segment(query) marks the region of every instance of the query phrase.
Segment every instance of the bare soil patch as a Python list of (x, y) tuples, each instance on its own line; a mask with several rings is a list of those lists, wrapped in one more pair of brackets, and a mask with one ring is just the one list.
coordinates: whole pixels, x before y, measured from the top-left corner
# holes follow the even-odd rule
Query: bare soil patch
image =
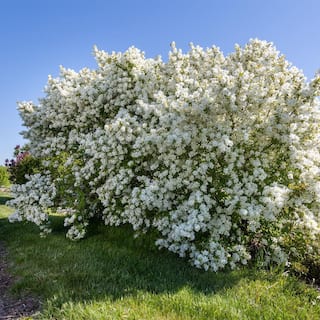
[(15, 280), (13, 276), (8, 272), (9, 264), (7, 258), (7, 252), (3, 243), (0, 242), (0, 320), (18, 319), (29, 316), (33, 315), (40, 307), (40, 302), (37, 298), (25, 295), (20, 297), (14, 297), (10, 292), (10, 288), (13, 284)]

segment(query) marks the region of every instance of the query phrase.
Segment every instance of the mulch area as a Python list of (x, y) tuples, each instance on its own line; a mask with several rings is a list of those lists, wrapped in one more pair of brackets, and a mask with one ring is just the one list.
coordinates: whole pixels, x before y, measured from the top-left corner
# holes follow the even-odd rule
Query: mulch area
[(7, 258), (7, 253), (4, 244), (0, 242), (0, 320), (19, 319), (22, 317), (32, 316), (40, 307), (40, 301), (34, 297), (26, 296), (22, 296), (18, 298), (13, 296), (10, 292), (10, 288), (15, 281), (14, 277), (8, 273), (9, 265)]

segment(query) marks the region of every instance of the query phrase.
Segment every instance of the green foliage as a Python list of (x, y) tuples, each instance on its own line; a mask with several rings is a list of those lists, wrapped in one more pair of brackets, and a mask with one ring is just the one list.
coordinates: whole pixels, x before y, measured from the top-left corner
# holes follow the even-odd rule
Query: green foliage
[(6, 159), (6, 165), (7, 169), (10, 174), (9, 176), (10, 180), (13, 184), (18, 184), (20, 185), (25, 183), (28, 181), (27, 176), (40, 172), (42, 166), (41, 164), (41, 160), (32, 156), (29, 151), (28, 145), (21, 147), (17, 145), (14, 150), (14, 157), (16, 158), (10, 160)]
[(7, 167), (3, 166), (0, 166), (0, 186), (3, 187), (8, 187), (10, 184), (9, 175), (9, 171), (8, 173)]
[(288, 237), (286, 242), (286, 246), (291, 249), (291, 259), (290, 269), (293, 274), (297, 275), (308, 282), (313, 283), (320, 285), (320, 237), (319, 235), (312, 239), (306, 238), (302, 232), (295, 232), (295, 236), (290, 238)]
[(11, 168), (10, 173), (10, 178), (13, 184), (23, 184), (27, 182), (28, 180), (26, 177), (27, 175), (31, 175), (36, 173), (40, 171), (38, 170), (41, 165), (41, 164), (40, 160), (30, 155), (28, 155), (23, 159), (15, 166)]

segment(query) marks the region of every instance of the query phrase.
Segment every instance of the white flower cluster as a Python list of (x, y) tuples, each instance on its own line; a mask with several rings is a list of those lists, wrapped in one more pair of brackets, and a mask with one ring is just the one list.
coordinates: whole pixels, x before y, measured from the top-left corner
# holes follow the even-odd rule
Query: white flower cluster
[(8, 205), (14, 208), (15, 212), (9, 216), (9, 221), (12, 222), (26, 220), (35, 223), (40, 227), (42, 236), (52, 231), (49, 226), (48, 215), (48, 208), (52, 207), (54, 203), (53, 200), (56, 195), (56, 189), (49, 176), (39, 174), (35, 174), (28, 177), (28, 182), (21, 185), (13, 185), (11, 190), (14, 198), (8, 202)]
[[(125, 52), (108, 54), (95, 48), (94, 53), (98, 63), (97, 70), (82, 69), (79, 73), (61, 68), (61, 76), (56, 79), (49, 77), (45, 98), (36, 106), (29, 102), (20, 104), (21, 115), (28, 130), (23, 134), (30, 142), (32, 154), (43, 159), (58, 190), (55, 205), (70, 211), (64, 224), (71, 227), (67, 235), (75, 240), (83, 237), (90, 217), (100, 217), (108, 225), (131, 224), (138, 232), (156, 228), (159, 236), (156, 244), (187, 258), (197, 267), (214, 270), (245, 264), (262, 249), (266, 265), (272, 261), (279, 263), (286, 261), (289, 252), (283, 246), (283, 240), (290, 232), (288, 225), (301, 226), (309, 236), (319, 233), (320, 178), (319, 129), (320, 114), (318, 101), (320, 77), (315, 77), (309, 84), (302, 73), (286, 61), (270, 43), (252, 39), (244, 48), (236, 46), (234, 53), (224, 56), (217, 47), (205, 49), (193, 45), (185, 55), (173, 45), (166, 64), (160, 59), (145, 59), (144, 54), (134, 47)], [(55, 196), (48, 184), (43, 185), (44, 177), (36, 176), (24, 186), (17, 187), (18, 198), (14, 201), (20, 212), (17, 217), (39, 222), (48, 218), (38, 208), (43, 206), (40, 199)], [(19, 203), (27, 204), (25, 187), (32, 192), (35, 182), (37, 191), (40, 186), (39, 202), (30, 194), (30, 205), (23, 208)]]

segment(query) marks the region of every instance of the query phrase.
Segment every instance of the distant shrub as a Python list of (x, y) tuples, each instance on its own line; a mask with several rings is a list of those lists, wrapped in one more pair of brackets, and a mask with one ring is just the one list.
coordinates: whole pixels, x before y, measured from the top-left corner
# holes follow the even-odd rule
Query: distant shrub
[(6, 166), (0, 166), (0, 187), (8, 187), (10, 185), (9, 174), (9, 173)]
[(28, 150), (27, 146), (21, 148), (18, 144), (15, 148), (14, 153), (15, 158), (10, 160), (8, 158), (5, 162), (5, 165), (9, 173), (9, 177), (10, 181), (14, 184), (23, 184), (29, 181), (27, 177), (38, 172), (41, 166), (41, 161), (38, 159), (33, 157)]

